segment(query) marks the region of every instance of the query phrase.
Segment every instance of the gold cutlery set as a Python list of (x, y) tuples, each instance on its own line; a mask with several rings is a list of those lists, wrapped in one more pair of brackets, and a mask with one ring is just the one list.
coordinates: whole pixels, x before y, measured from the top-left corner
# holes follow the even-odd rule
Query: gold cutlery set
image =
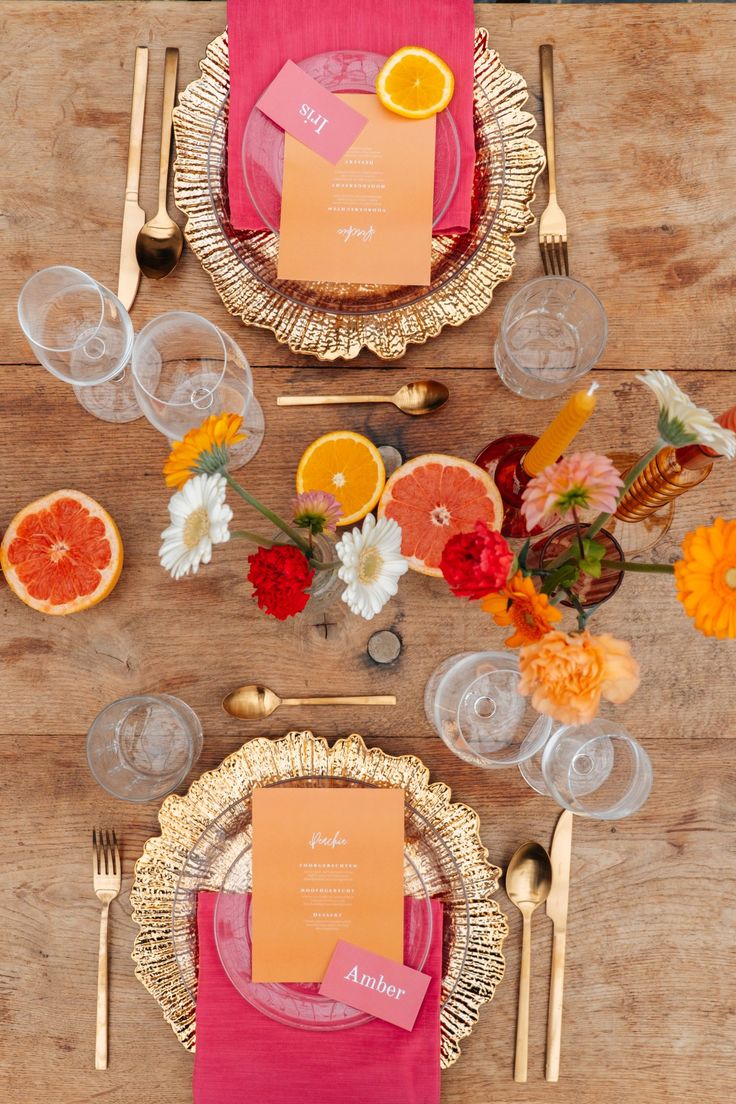
[(175, 268), (181, 256), (184, 241), (181, 229), (167, 213), (167, 196), (172, 130), (172, 115), (176, 93), (179, 53), (176, 48), (167, 48), (165, 54), (158, 194), (158, 209), (154, 217), (146, 223), (146, 214), (140, 204), (139, 194), (149, 55), (148, 47), (137, 47), (135, 57), (129, 145), (117, 294), (126, 310), (130, 310), (137, 293), (141, 272), (149, 279), (162, 279)]
[(560, 816), (555, 829), (550, 855), (536, 842), (525, 843), (512, 856), (506, 871), (506, 894), (523, 915), (523, 927), (516, 1037), (514, 1081), (527, 1082), (530, 983), (531, 979), (531, 927), (532, 915), (540, 905), (546, 902), (546, 912), (553, 925), (553, 935), (546, 1043), (546, 1081), (557, 1082), (559, 1078), (566, 934), (569, 893), (573, 814), (566, 809)]

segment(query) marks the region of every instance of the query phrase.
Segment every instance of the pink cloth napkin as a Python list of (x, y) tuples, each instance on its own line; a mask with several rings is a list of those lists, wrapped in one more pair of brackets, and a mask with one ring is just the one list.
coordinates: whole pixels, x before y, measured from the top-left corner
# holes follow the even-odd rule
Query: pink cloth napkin
[[(432, 900), (433, 931), (429, 957), (423, 971), (433, 977), (411, 1033), (380, 1020), (340, 1031), (321, 1032), (287, 1027), (261, 1014), (240, 995), (228, 979), (218, 955), (214, 933), (214, 915), (217, 893), (201, 892), (198, 901), (199, 972), (198, 977), (196, 1050), (193, 1087), (194, 1104), (438, 1104), (440, 1092), (440, 1037), (439, 1014), (442, 960), (442, 903)], [(407, 898), (406, 909), (424, 909), (424, 903)]]
[(252, 108), (287, 60), (300, 61), (315, 54), (338, 49), (361, 49), (388, 55), (405, 45), (421, 45), (435, 52), (447, 62), (455, 75), (455, 92), (449, 108), (458, 128), (461, 152), (461, 166), (456, 195), (435, 232), (465, 232), (469, 227), (475, 152), (473, 120), (474, 28), (473, 0), (228, 0), (228, 31), (231, 79), (228, 142), (228, 172), (231, 221), (236, 229), (261, 229), (265, 228), (248, 195), (241, 167), (241, 137)]

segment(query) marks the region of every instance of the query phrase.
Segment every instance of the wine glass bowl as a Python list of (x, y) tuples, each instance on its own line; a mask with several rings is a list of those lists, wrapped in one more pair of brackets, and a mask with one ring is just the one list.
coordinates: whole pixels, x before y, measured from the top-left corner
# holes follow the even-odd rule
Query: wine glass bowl
[(260, 447), (264, 430), (263, 412), (254, 394), (252, 373), (245, 354), (228, 335), (198, 314), (175, 310), (159, 316), (147, 324), (137, 335), (133, 349), (132, 365), (134, 384), (141, 408), (151, 424), (171, 440), (181, 440), (188, 431), (200, 425), (208, 416), (227, 413), (241, 415), (247, 439), (230, 449), (230, 468), (237, 468), (253, 457)]
[(18, 317), (20, 325), (38, 361), (55, 377), (72, 386), (79, 401), (90, 413), (104, 420), (116, 422), (132, 421), (141, 415), (126, 368), (132, 351), (134, 338), (132, 323), (123, 305), (113, 293), (81, 270), (61, 265), (47, 268), (32, 275), (22, 289), (18, 301)]

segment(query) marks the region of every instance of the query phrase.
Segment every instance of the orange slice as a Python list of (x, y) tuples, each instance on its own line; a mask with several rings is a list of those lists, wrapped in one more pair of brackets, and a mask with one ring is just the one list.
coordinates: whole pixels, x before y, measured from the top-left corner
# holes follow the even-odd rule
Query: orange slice
[(11, 589), (28, 606), (46, 614), (65, 615), (89, 608), (103, 600), (114, 588), (122, 570), (123, 550), (120, 534), (112, 518), (94, 499), (78, 491), (61, 489), (26, 506), (10, 523), (0, 546), (0, 564)]
[(422, 119), (436, 114), (446, 108), (452, 98), (454, 90), (454, 76), (448, 65), (433, 52), (419, 46), (406, 46), (388, 58), (378, 75), (376, 82), (376, 90), (380, 102), (389, 110), (410, 119)]
[(440, 560), (447, 541), (456, 533), (472, 531), (476, 521), (483, 520), (491, 530), (500, 530), (503, 516), (502, 500), (493, 480), (483, 469), (465, 460), (441, 454), (426, 454), (415, 458), (396, 470), (387, 482), (379, 504), (378, 515), (395, 519), (402, 529), (402, 552), (408, 559), (411, 568), (425, 575), (441, 577)]
[(375, 507), (385, 484), (385, 468), (379, 452), (375, 445), (365, 437), (350, 431), (336, 431), (318, 438), (307, 448), (299, 463), (296, 478), (297, 493), (320, 490), (334, 495), (343, 510), (339, 524), (344, 526), (362, 519)]

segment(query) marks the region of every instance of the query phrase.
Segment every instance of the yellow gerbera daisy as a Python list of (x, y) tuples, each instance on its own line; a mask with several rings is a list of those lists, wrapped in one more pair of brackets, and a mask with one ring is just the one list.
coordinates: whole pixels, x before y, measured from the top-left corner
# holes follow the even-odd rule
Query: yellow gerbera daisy
[(718, 517), (712, 526), (701, 526), (686, 536), (682, 548), (683, 558), (675, 563), (677, 595), (687, 614), (694, 619), (695, 626), (706, 636), (714, 636), (720, 639), (736, 637), (736, 520), (727, 521)]
[(552, 630), (553, 624), (561, 619), (561, 612), (550, 603), (547, 596), (537, 591), (531, 578), (518, 572), (507, 582), (503, 592), (490, 594), (481, 601), (481, 608), (492, 615), (495, 623), (501, 627), (514, 626), (515, 631), (505, 642), (505, 646), (512, 648), (519, 647), (539, 640)]
[(225, 471), (229, 457), (228, 449), (246, 438), (247, 434), (241, 433), (242, 417), (230, 413), (209, 416), (200, 426), (189, 431), (182, 440), (173, 443), (170, 454), (162, 468), (167, 486), (181, 489), (192, 476), (201, 473), (212, 474)]

